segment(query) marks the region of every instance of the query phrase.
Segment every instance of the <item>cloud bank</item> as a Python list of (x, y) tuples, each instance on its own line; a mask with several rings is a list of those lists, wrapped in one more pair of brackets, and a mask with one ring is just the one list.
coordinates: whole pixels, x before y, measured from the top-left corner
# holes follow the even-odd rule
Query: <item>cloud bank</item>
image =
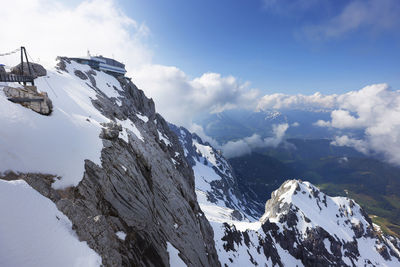
[[(383, 156), (385, 160), (396, 165), (400, 165), (400, 91), (393, 90), (386, 84), (377, 84), (367, 86), (357, 91), (351, 91), (347, 93), (339, 95), (324, 95), (317, 93), (310, 95), (300, 95), (273, 94), (264, 96), (258, 101), (257, 109), (275, 109), (326, 110), (330, 111), (330, 121), (319, 120), (314, 123), (315, 126), (324, 127), (329, 127), (333, 129), (338, 129), (342, 134), (334, 137), (333, 145), (352, 147), (365, 154), (373, 154)], [(349, 133), (354, 130), (363, 132), (363, 138), (356, 139)], [(245, 147), (242, 143), (241, 147)]]
[(334, 145), (347, 146), (353, 147), (363, 153), (376, 153), (384, 156), (387, 161), (400, 166), (400, 91), (394, 91), (386, 84), (377, 84), (364, 87), (358, 91), (354, 91), (341, 95), (337, 97), (338, 109), (331, 111), (331, 121), (318, 121), (317, 125), (323, 127), (331, 127), (344, 130), (359, 129), (363, 130), (364, 134), (364, 139), (355, 139), (347, 135), (337, 136), (333, 143)]
[(335, 94), (331, 95), (324, 95), (317, 91), (314, 95), (304, 95), (300, 94), (296, 95), (291, 95), (279, 93), (267, 95), (265, 95), (258, 100), (257, 109), (261, 110), (274, 109), (332, 109), (337, 105), (337, 101), (338, 95)]
[(170, 122), (191, 128), (192, 124), (192, 119), (196, 114), (203, 113), (215, 113), (230, 109), (239, 107), (244, 108), (253, 108), (259, 96), (258, 90), (251, 89), (248, 83), (240, 83), (235, 77), (231, 76), (224, 77), (217, 73), (206, 73), (197, 78), (191, 79), (181, 70), (175, 67), (158, 65), (148, 65), (135, 73), (135, 80), (140, 88), (145, 88), (146, 94), (154, 99), (157, 105), (157, 108)]
[(273, 125), (273, 136), (262, 139), (257, 133), (249, 137), (244, 138), (236, 141), (230, 141), (225, 144), (221, 146), (221, 151), (222, 150), (225, 157), (229, 158), (238, 157), (244, 155), (249, 154), (256, 148), (273, 147), (277, 147), (283, 140), (286, 131), (290, 126), (286, 123), (283, 124)]

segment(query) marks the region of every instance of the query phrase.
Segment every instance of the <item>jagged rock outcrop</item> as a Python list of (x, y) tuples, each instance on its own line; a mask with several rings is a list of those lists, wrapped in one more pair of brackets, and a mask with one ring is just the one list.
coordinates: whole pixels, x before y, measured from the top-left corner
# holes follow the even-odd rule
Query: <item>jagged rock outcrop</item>
[[(175, 134), (171, 132), (167, 123), (155, 110), (154, 102), (150, 99), (129, 80), (123, 77), (119, 78), (119, 88), (109, 88), (119, 97), (111, 97), (104, 92), (105, 88), (98, 88), (98, 78), (107, 74), (87, 69), (86, 65), (81, 70), (78, 63), (72, 67), (67, 59), (59, 58), (60, 74), (69, 78), (71, 74), (77, 79), (85, 80), (87, 90), (93, 90), (97, 97), (92, 99), (92, 105), (110, 120), (104, 124), (100, 135), (103, 145), (101, 152), (101, 166), (87, 159), (84, 164), (84, 175), (78, 185), (60, 189), (54, 189), (53, 182), (59, 179), (53, 175), (26, 173), (7, 173), (7, 179), (23, 179), (42, 194), (52, 200), (57, 206), (71, 221), (76, 234), (101, 256), (104, 266), (169, 266), (169, 254), (167, 250), (168, 243), (179, 251), (179, 257), (189, 266), (220, 266), (213, 239), (213, 231), (198, 204), (195, 196), (193, 170), (183, 157), (184, 153)], [(116, 233), (123, 233), (124, 239)]]
[(23, 106), (43, 115), (47, 115), (51, 114), (53, 106), (51, 101), (46, 92), (38, 92), (36, 86), (26, 86), (18, 88), (7, 86), (2, 89), (10, 101), (21, 104)]
[[(228, 161), (223, 157), (222, 153), (213, 147), (208, 143), (203, 141), (199, 136), (194, 133), (190, 133), (187, 129), (170, 124), (170, 128), (177, 134), (185, 152), (185, 157), (188, 163), (194, 168), (197, 181), (196, 189), (206, 194), (207, 199), (209, 203), (217, 204), (222, 202), (224, 207), (231, 209), (231, 216), (240, 220), (247, 216), (251, 218), (259, 218), (263, 212), (262, 204), (257, 202), (253, 201), (254, 197), (249, 189), (246, 194), (239, 190), (237, 179)], [(205, 182), (210, 185), (206, 187), (200, 185)]]

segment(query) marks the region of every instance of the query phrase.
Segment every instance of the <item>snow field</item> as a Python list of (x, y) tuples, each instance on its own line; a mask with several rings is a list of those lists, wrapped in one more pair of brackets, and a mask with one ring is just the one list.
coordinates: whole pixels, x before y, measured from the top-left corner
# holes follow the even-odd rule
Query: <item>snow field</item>
[(72, 266), (77, 267), (89, 267), (101, 265), (101, 258), (98, 254), (88, 247), (87, 242), (80, 242), (72, 229), (72, 224), (66, 216), (58, 210), (53, 202), (40, 194), (32, 188), (24, 181), (20, 180), (14, 181), (8, 181), (0, 180), (0, 218), (0, 266), (21, 266), (38, 267), (49, 266), (68, 267)]

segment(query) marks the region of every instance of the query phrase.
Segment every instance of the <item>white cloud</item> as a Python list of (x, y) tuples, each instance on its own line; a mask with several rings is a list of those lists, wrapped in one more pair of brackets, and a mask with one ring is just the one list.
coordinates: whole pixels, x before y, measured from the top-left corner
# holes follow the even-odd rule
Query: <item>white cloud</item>
[(312, 39), (323, 39), (334, 38), (365, 28), (367, 28), (369, 32), (383, 32), (381, 31), (396, 29), (400, 24), (399, 16), (398, 15), (400, 11), (400, 2), (396, 0), (354, 0), (348, 2), (348, 3), (339, 14), (325, 21), (316, 25), (309, 25), (304, 28), (305, 33)]
[(323, 127), (330, 127), (331, 125), (331, 123), (329, 121), (319, 120), (313, 124), (316, 126)]
[(346, 146), (353, 147), (357, 150), (365, 154), (368, 154), (369, 152), (368, 144), (365, 141), (352, 138), (351, 138), (346, 135), (342, 135), (344, 136), (336, 137), (335, 137), (334, 141), (331, 142), (332, 145), (341, 146)]
[(252, 136), (248, 137), (235, 141), (230, 141), (220, 147), (222, 150), (225, 157), (229, 158), (236, 157), (244, 155), (251, 153), (253, 149), (257, 148), (270, 147), (277, 147), (282, 141), (286, 131), (289, 127), (288, 123), (283, 123), (285, 124), (273, 125), (273, 136), (262, 139), (258, 134), (253, 134)]
[[(308, 109), (317, 110), (321, 109), (330, 110), (331, 114), (331, 119), (327, 121), (319, 120), (314, 123), (315, 126), (339, 129), (342, 133), (333, 140), (334, 145), (353, 147), (362, 153), (383, 155), (386, 160), (392, 163), (400, 165), (400, 91), (394, 91), (386, 84), (375, 84), (363, 88), (357, 91), (353, 91), (340, 95), (324, 95), (317, 93), (308, 96), (304, 95), (295, 95), (275, 94), (263, 96), (258, 103), (258, 109)], [(363, 132), (363, 138), (355, 139), (349, 136), (349, 132), (355, 130)]]
[(365, 137), (361, 140), (351, 138), (346, 135), (336, 137), (333, 144), (343, 146), (351, 146), (364, 153), (369, 153), (373, 152), (383, 155), (387, 161), (395, 164), (400, 165), (400, 91), (394, 91), (386, 84), (377, 84), (364, 87), (358, 91), (354, 91), (341, 95), (337, 97), (338, 106), (337, 110), (332, 111), (330, 121), (318, 121), (316, 124), (323, 127), (331, 127), (344, 130), (359, 129), (363, 130)]
[(238, 107), (245, 108), (254, 107), (259, 94), (258, 91), (250, 88), (248, 83), (240, 83), (232, 76), (223, 77), (219, 74), (215, 73), (206, 73), (199, 77), (191, 80), (185, 73), (176, 67), (157, 65), (148, 65), (135, 73), (135, 81), (140, 88), (144, 88), (146, 94), (154, 99), (158, 109), (162, 115), (166, 117), (170, 122), (190, 128), (192, 124), (192, 119), (196, 114), (220, 112), (224, 110)]
[(317, 91), (314, 95), (304, 95), (300, 94), (296, 95), (290, 95), (279, 93), (264, 96), (258, 101), (257, 108), (262, 110), (271, 109), (330, 109), (335, 107), (337, 103), (337, 99), (338, 95), (335, 94), (331, 95), (324, 95)]

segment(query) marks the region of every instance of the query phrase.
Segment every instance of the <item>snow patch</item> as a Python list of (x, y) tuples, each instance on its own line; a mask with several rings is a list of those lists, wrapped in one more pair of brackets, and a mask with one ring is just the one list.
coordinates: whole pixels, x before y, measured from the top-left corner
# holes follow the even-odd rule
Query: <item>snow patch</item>
[(148, 118), (147, 116), (142, 115), (138, 113), (136, 113), (136, 116), (141, 120), (146, 123), (147, 123), (149, 119)]
[(199, 153), (210, 162), (213, 166), (217, 167), (217, 161), (213, 150), (212, 147), (205, 145), (199, 144), (198, 142), (194, 141), (193, 143), (195, 146), (198, 153)]
[(138, 138), (143, 142), (144, 142), (144, 139), (142, 135), (138, 129), (133, 122), (129, 119), (127, 119), (123, 121), (116, 119), (116, 120), (122, 127), (122, 132), (119, 133), (119, 137), (123, 139), (124, 141), (128, 143), (129, 141), (128, 137), (128, 133), (131, 132)]
[(101, 266), (101, 258), (98, 254), (88, 247), (87, 242), (80, 242), (72, 229), (72, 224), (66, 216), (58, 210), (55, 204), (32, 188), (24, 181), (20, 180), (14, 181), (6, 181), (0, 180), (0, 220), (0, 266), (57, 266), (61, 267), (78, 266)]
[(125, 241), (127, 234), (126, 233), (122, 231), (119, 231), (115, 233), (119, 239)]
[(164, 136), (159, 130), (157, 130), (158, 134), (159, 140), (162, 140), (167, 146), (171, 146), (171, 142), (165, 137)]
[(169, 258), (170, 266), (175, 267), (187, 267), (187, 266), (179, 256), (179, 250), (176, 249), (171, 243), (167, 242), (167, 250), (169, 254)]

